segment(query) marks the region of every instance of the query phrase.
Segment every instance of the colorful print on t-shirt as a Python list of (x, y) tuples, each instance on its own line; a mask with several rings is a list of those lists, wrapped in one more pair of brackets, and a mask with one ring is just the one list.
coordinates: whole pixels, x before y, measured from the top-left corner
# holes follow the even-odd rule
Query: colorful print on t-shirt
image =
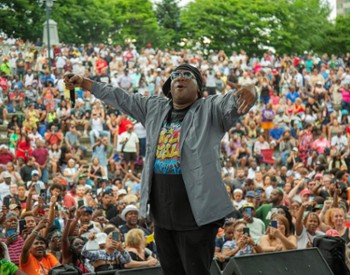
[(172, 174), (176, 175), (181, 174), (180, 155), (179, 146), (181, 127), (181, 121), (176, 121), (172, 122), (164, 121), (159, 137), (158, 142), (156, 153), (156, 159), (154, 165), (154, 173), (159, 174)]

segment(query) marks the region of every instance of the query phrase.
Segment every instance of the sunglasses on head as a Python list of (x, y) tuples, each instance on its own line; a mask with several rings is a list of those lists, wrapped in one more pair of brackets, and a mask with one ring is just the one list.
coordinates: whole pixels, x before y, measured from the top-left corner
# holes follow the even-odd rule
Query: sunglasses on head
[(170, 74), (171, 81), (172, 80), (174, 80), (180, 77), (182, 77), (186, 79), (193, 79), (194, 77), (191, 72), (187, 71), (175, 71)]

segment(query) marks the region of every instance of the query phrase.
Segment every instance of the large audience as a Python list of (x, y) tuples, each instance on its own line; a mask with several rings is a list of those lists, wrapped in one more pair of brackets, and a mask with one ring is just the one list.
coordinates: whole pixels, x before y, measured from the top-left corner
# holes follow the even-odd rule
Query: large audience
[(349, 153), (350, 125), (350, 55), (317, 54), (311, 51), (282, 56), (269, 50), (260, 56), (253, 54), (249, 57), (244, 50), (237, 52), (211, 51), (206, 57), (201, 51), (168, 49), (160, 50), (150, 44), (138, 49), (134, 45), (110, 46), (103, 44), (75, 46), (62, 44), (52, 46), (49, 61), (47, 47), (38, 39), (36, 43), (10, 38), (0, 44), (3, 48), (0, 64), (0, 121), (2, 132), (0, 150), (0, 186), (1, 226), (0, 269), (8, 274), (47, 274), (50, 269), (60, 264), (75, 266), (85, 273), (109, 270), (159, 266), (150, 217), (140, 217), (138, 208), (143, 164), (147, 143), (145, 129), (141, 123), (99, 101), (87, 90), (68, 91), (62, 77), (68, 73), (78, 74), (146, 97), (155, 96), (162, 97), (162, 85), (174, 68), (184, 62), (200, 68), (205, 84), (202, 101), (215, 94), (223, 95), (243, 85), (255, 85), (258, 95), (257, 104), (221, 139), (221, 153), (222, 179), (234, 209), (218, 232), (214, 259), (223, 267), (231, 257), (308, 248), (313, 247), (315, 238), (324, 235), (343, 238), (347, 245), (350, 241), (349, 223), (347, 219), (349, 208), (350, 157)]

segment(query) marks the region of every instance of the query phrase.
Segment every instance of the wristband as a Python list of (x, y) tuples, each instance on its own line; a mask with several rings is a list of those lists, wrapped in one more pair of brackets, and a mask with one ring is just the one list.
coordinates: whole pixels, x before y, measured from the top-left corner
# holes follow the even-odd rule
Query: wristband
[(32, 233), (36, 236), (34, 237), (42, 236), (39, 234), (40, 233), (35, 230), (32, 231)]

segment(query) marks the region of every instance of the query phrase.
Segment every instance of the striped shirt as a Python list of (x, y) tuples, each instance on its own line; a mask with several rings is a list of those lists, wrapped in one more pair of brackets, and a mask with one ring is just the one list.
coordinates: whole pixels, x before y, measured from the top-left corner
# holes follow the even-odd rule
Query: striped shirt
[[(24, 246), (24, 241), (22, 237), (18, 235), (16, 241), (9, 245), (8, 246), (8, 250), (10, 258), (12, 263), (16, 264), (18, 267), (19, 263), (19, 258), (22, 251), (22, 247)], [(1, 239), (1, 242), (6, 242), (6, 238), (2, 238), (4, 239)]]

